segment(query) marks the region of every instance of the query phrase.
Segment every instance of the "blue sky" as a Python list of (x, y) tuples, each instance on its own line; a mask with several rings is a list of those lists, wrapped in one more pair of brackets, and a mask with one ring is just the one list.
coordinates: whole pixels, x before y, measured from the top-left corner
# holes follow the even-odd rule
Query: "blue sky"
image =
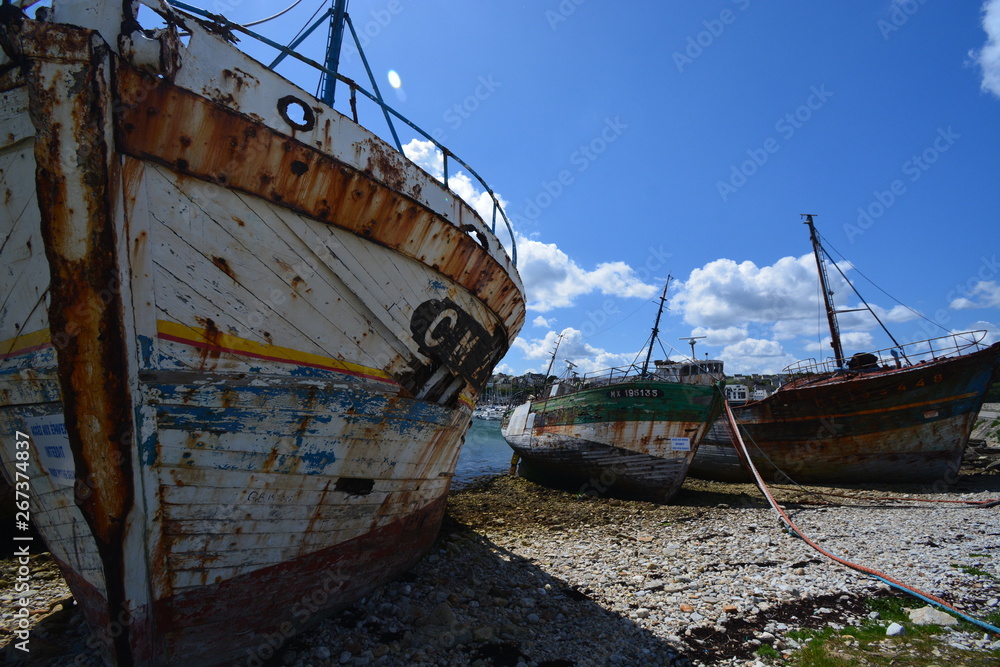
[[(673, 275), (659, 338), (674, 360), (691, 352), (683, 337), (700, 336), (697, 353), (725, 361), (728, 373), (775, 372), (798, 359), (829, 356), (828, 338), (803, 213), (814, 213), (820, 234), (849, 261), (844, 270), (901, 342), (972, 329), (987, 329), (992, 342), (1000, 335), (1000, 0), (844, 0), (837, 2), (718, 0), (601, 3), (596, 0), (479, 1), (351, 0), (349, 10), (383, 93), (401, 113), (437, 137), (478, 172), (503, 199), (516, 226), (519, 266), (530, 306), (524, 330), (498, 370), (514, 373), (545, 370), (557, 335), (564, 334), (556, 370), (569, 358), (582, 372), (631, 363), (647, 340), (665, 278)], [(852, 314), (840, 319), (847, 354), (891, 344), (872, 319)], [(304, 0), (290, 13), (257, 29), (279, 41), (287, 41), (320, 3)], [(209, 7), (243, 23), (268, 16), (284, 5), (244, 0)], [(346, 50), (342, 70), (349, 77), (366, 82), (358, 57)], [(278, 71), (313, 91), (314, 75), (289, 67)], [(859, 302), (849, 288), (835, 284), (837, 304), (848, 309)], [(301, 48), (321, 59), (325, 30)], [(435, 168), (427, 147), (410, 142), (411, 154)], [(364, 107), (361, 120), (380, 133), (384, 123)], [(399, 73), (399, 89), (389, 86), (389, 70)], [(411, 131), (400, 131), (404, 145), (415, 138)]]

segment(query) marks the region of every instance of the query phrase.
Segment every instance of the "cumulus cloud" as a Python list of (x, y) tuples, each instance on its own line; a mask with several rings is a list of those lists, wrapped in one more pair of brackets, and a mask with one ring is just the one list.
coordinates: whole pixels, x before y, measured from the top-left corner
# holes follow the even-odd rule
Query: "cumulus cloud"
[(718, 357), (724, 361), (726, 373), (731, 375), (745, 373), (776, 373), (796, 361), (795, 357), (785, 352), (782, 347), (777, 341), (748, 338), (739, 342), (725, 346)]
[(982, 78), (981, 89), (1000, 98), (1000, 0), (987, 0), (982, 7), (983, 15), (982, 26), (987, 35), (987, 41), (981, 49), (969, 53), (982, 70)]
[(656, 294), (657, 288), (642, 281), (636, 271), (624, 262), (599, 263), (593, 270), (585, 269), (579, 265), (555, 244), (518, 237), (518, 269), (524, 283), (528, 299), (528, 309), (545, 312), (555, 308), (572, 306), (577, 297), (595, 292), (606, 295), (630, 298), (648, 298)]
[[(780, 258), (773, 266), (759, 267), (751, 261), (738, 263), (730, 259), (717, 259), (693, 271), (670, 302), (673, 309), (683, 311), (685, 322), (692, 325), (722, 329), (733, 326), (742, 326), (748, 322), (769, 322), (815, 316), (818, 300), (815, 260), (811, 254), (797, 258), (791, 257)], [(843, 284), (839, 276), (831, 275), (834, 290), (838, 290)]]
[(1000, 341), (1000, 323), (995, 323), (981, 320), (974, 323), (964, 330), (955, 330), (951, 332), (955, 334), (962, 333), (969, 331), (977, 331), (982, 330), (986, 332), (984, 339), (980, 343), (987, 346)]
[[(845, 356), (849, 357), (856, 352), (861, 351), (870, 351), (873, 347), (875, 343), (874, 337), (869, 332), (846, 332), (841, 335), (841, 342)], [(821, 341), (814, 341), (805, 345), (806, 350), (812, 352), (819, 352), (820, 359), (833, 358), (833, 353), (831, 345), (832, 338), (827, 336)]]
[(718, 329), (703, 327), (695, 327), (690, 334), (693, 337), (705, 336), (704, 344), (716, 346), (726, 345), (745, 340), (748, 336), (748, 329), (744, 326), (732, 326)]
[(950, 304), (950, 308), (958, 310), (967, 309), (996, 308), (1000, 308), (1000, 285), (995, 281), (979, 281), (966, 296), (954, 299)]
[[(656, 293), (657, 288), (644, 282), (637, 271), (626, 263), (620, 261), (601, 263), (591, 270), (581, 267), (555, 244), (516, 235), (518, 254), (518, 267), (528, 299), (528, 309), (544, 312), (556, 308), (573, 306), (576, 298), (596, 291), (606, 295), (629, 298), (647, 298)], [(484, 220), (492, 221), (494, 203), (491, 196), (478, 188), (478, 184), (462, 172), (449, 175), (449, 187), (461, 198), (475, 208)], [(405, 155), (439, 180), (443, 180), (443, 156), (432, 142), (414, 139), (403, 147)], [(505, 206), (506, 202), (497, 194), (500, 205)]]
[[(635, 360), (638, 351), (627, 353), (613, 353), (586, 343), (582, 331), (568, 327), (562, 330), (562, 339), (559, 343), (558, 353), (552, 367), (552, 374), (562, 376), (567, 370), (566, 360), (574, 365), (574, 370), (581, 375), (614, 367), (627, 366)], [(560, 332), (550, 331), (543, 337), (529, 339), (519, 336), (512, 344), (521, 351), (526, 359), (539, 362), (534, 372), (545, 372), (552, 357)]]

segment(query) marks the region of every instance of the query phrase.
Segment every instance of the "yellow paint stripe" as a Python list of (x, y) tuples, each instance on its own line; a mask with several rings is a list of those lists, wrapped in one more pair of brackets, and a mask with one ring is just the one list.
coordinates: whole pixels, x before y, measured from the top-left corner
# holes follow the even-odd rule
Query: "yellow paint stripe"
[(164, 320), (157, 320), (158, 337), (198, 347), (229, 352), (266, 360), (290, 363), (357, 375), (387, 381), (394, 382), (391, 376), (383, 370), (357, 364), (281, 346), (263, 343), (219, 332), (209, 333), (204, 329)]
[(0, 359), (4, 359), (13, 357), (40, 349), (50, 344), (51, 340), (50, 330), (47, 328), (20, 335), (0, 342)]

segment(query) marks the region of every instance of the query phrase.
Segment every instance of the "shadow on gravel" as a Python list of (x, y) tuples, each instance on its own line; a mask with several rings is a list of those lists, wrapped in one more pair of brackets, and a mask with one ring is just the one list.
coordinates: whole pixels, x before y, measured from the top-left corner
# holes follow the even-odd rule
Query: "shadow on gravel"
[(431, 553), (409, 572), (353, 607), (331, 618), (314, 631), (314, 635), (294, 640), (283, 657), (288, 665), (321, 643), (332, 647), (334, 662), (346, 650), (354, 658), (368, 656), (381, 665), (433, 664), (514, 666), (520, 663), (549, 667), (585, 665), (691, 665), (691, 661), (681, 654), (678, 647), (642, 628), (629, 619), (608, 610), (595, 600), (600, 592), (577, 588), (545, 572), (537, 563), (506, 550), (449, 515)]

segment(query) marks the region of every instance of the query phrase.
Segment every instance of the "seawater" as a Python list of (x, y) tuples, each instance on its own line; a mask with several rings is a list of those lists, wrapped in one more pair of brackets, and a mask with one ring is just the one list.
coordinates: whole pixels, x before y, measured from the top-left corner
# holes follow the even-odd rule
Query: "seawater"
[(499, 420), (482, 420), (474, 418), (468, 431), (457, 462), (456, 471), (452, 484), (453, 489), (460, 488), (478, 476), (497, 474), (506, 474), (509, 470), (513, 451), (501, 435)]

